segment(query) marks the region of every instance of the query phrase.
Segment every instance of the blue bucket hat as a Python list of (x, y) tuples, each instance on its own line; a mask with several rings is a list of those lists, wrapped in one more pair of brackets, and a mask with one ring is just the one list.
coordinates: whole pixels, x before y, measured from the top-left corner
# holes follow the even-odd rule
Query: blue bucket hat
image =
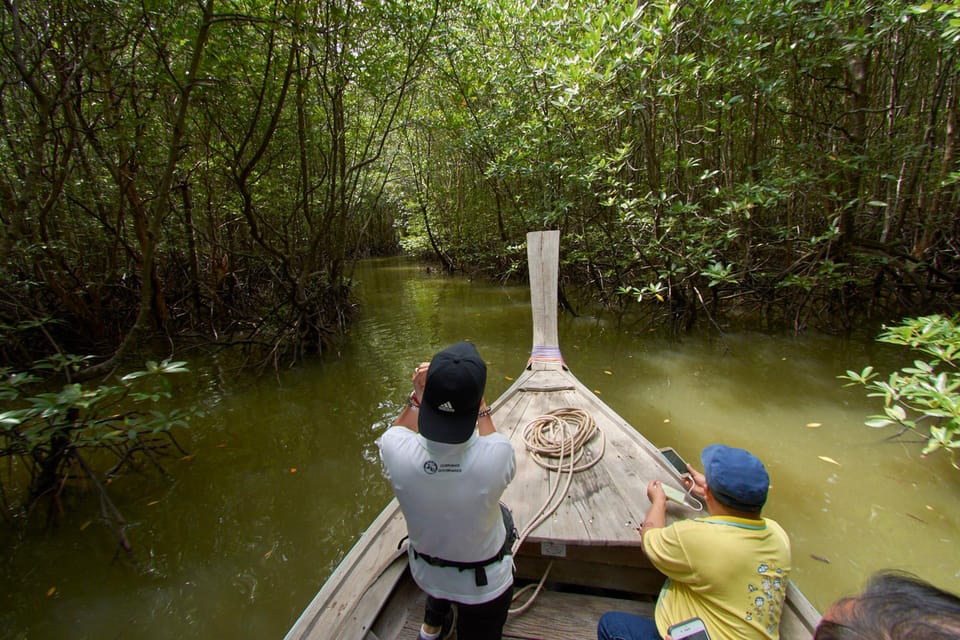
[(745, 450), (714, 443), (703, 450), (701, 458), (708, 486), (717, 501), (730, 508), (741, 511), (752, 512), (760, 512), (766, 501), (770, 481), (768, 473), (763, 464), (756, 456)]

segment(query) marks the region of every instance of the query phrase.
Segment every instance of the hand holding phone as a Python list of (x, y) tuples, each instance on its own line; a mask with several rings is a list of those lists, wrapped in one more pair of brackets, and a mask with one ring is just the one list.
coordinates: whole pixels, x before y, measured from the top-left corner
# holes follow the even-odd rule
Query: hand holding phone
[(661, 453), (681, 477), (683, 483), (687, 488), (686, 493), (663, 484), (663, 489), (668, 499), (699, 511), (703, 509), (703, 502), (690, 494), (693, 493), (702, 498), (704, 494), (703, 486), (705, 482), (704, 477), (698, 472), (690, 470), (685, 460), (671, 447), (660, 448)]
[(673, 625), (668, 628), (668, 635), (674, 640), (710, 640), (710, 637), (703, 622), (700, 618), (696, 617)]
[(660, 449), (661, 453), (666, 459), (680, 475), (690, 475), (686, 461), (671, 447), (665, 447)]

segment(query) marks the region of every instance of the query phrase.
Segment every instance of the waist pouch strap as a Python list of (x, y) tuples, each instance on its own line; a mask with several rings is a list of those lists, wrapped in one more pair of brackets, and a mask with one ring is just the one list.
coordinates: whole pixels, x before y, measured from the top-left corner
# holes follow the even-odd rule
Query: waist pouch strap
[(474, 570), (475, 574), (475, 582), (477, 586), (484, 586), (488, 584), (485, 567), (500, 561), (506, 556), (512, 554), (512, 545), (516, 537), (516, 530), (513, 523), (512, 515), (507, 507), (501, 503), (501, 510), (506, 528), (507, 534), (503, 545), (496, 555), (485, 560), (468, 562), (449, 560), (432, 556), (419, 552), (411, 546), (414, 557), (423, 559), (428, 564), (433, 566), (457, 568), (459, 571)]
[(432, 556), (418, 552), (416, 549), (412, 549), (414, 557), (422, 559), (432, 566), (457, 568), (459, 571), (474, 570), (475, 575), (476, 586), (486, 586), (488, 582), (485, 570), (486, 566), (501, 561), (505, 555), (502, 550), (496, 555), (486, 560), (470, 562), (465, 562), (448, 560)]

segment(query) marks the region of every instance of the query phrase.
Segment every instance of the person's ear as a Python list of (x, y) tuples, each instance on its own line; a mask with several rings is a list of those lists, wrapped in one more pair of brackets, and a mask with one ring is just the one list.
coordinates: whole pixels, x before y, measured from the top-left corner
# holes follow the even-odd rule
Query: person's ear
[(716, 500), (708, 484), (704, 482), (703, 488), (704, 486), (704, 496), (703, 496), (705, 500), (708, 504), (712, 503), (716, 503)]

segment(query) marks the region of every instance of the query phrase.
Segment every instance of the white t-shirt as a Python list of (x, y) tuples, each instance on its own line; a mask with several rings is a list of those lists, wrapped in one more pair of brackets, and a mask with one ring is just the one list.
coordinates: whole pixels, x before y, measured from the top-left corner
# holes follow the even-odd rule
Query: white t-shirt
[[(460, 562), (475, 562), (494, 557), (503, 545), (506, 534), (499, 505), (501, 495), (515, 474), (516, 464), (512, 446), (504, 435), (496, 433), (480, 437), (476, 432), (463, 444), (448, 444), (431, 441), (405, 427), (393, 425), (382, 435), (378, 442), (384, 468), (407, 522), (410, 547), (430, 556)], [(502, 594), (513, 582), (512, 555), (484, 567), (488, 584), (478, 587), (474, 570), (429, 565), (423, 559), (414, 557), (411, 550), (410, 563), (413, 578), (423, 590), (434, 597), (467, 604), (485, 603)]]

